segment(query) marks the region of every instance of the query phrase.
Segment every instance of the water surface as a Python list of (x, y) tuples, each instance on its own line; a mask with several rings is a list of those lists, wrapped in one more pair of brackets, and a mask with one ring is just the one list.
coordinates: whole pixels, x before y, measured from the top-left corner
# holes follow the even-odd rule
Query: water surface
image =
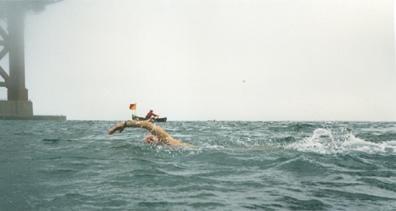
[(115, 122), (85, 121), (48, 122), (46, 121), (0, 121), (0, 210), (203, 210), (245, 210), (254, 209), (277, 210), (396, 210), (396, 123), (306, 122), (171, 122), (159, 124), (175, 137), (196, 146), (184, 149), (145, 145), (142, 141), (147, 132), (141, 129), (127, 129), (124, 133), (108, 136), (105, 131)]

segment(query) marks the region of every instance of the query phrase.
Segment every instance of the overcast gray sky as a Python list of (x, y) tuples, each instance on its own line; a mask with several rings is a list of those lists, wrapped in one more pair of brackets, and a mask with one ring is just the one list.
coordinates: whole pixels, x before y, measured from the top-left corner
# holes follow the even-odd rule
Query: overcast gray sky
[(44, 12), (37, 15), (29, 15), (26, 28), (26, 56), (27, 84), (36, 114), (65, 114), (70, 119), (126, 119), (130, 117), (129, 103), (138, 102), (138, 113), (143, 114), (150, 108), (172, 120), (396, 120), (396, 93), (393, 14), (393, 0), (385, 0), (171, 0), (67, 0), (49, 7)]

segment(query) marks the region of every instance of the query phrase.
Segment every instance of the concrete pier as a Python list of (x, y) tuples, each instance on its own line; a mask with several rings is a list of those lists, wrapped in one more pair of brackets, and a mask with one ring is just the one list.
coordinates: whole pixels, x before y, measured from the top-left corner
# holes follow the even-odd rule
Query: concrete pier
[(0, 120), (49, 120), (64, 121), (66, 120), (66, 116), (58, 115), (59, 116), (39, 115), (33, 115), (33, 106), (31, 101), (0, 101)]
[(33, 115), (33, 106), (31, 101), (0, 101), (0, 117), (32, 117)]

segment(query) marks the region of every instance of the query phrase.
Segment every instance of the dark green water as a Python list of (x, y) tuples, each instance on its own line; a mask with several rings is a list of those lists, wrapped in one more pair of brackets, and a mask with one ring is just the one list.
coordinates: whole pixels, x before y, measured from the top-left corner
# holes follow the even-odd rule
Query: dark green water
[(105, 131), (115, 122), (74, 121), (60, 122), (30, 121), (0, 121), (0, 210), (195, 210), (246, 210), (253, 209), (276, 210), (396, 210), (396, 123), (341, 123), (323, 122), (319, 123), (273, 122), (170, 122), (161, 125), (175, 137), (197, 146), (189, 149), (171, 149), (167, 147), (150, 146), (142, 143), (146, 131), (139, 129), (127, 129), (124, 133), (108, 136)]

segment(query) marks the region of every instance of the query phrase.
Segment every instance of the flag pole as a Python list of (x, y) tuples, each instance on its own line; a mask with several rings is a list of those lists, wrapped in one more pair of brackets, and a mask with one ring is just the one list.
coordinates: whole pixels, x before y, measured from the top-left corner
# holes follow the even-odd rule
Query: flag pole
[(132, 120), (134, 115), (135, 115), (136, 108), (136, 106), (137, 108), (136, 103), (132, 103), (134, 104), (130, 104), (129, 107), (129, 108), (132, 112)]

